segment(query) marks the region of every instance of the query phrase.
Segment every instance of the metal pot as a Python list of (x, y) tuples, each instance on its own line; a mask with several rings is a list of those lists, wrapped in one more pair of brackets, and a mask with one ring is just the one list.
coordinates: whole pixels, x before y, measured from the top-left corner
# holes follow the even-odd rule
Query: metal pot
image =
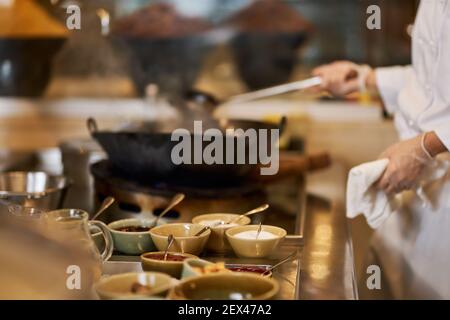
[(62, 206), (69, 184), (68, 179), (64, 176), (56, 176), (50, 175), (44, 172), (9, 172), (0, 174), (0, 198), (4, 199), (10, 202), (26, 207), (31, 207), (46, 211), (49, 210), (56, 210)]

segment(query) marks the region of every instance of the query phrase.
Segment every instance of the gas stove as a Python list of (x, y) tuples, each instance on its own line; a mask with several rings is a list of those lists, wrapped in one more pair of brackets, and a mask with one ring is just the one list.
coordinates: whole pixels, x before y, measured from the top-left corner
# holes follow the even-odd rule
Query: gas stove
[(263, 214), (254, 215), (253, 223), (263, 221), (267, 224), (272, 224), (284, 227), (291, 234), (296, 234), (298, 230), (294, 228), (298, 213), (303, 205), (303, 177), (295, 177), (273, 184), (237, 182), (233, 185), (217, 185), (206, 187), (179, 185), (162, 181), (139, 181), (131, 178), (125, 173), (113, 167), (107, 159), (91, 165), (91, 172), (94, 179), (95, 199), (98, 205), (106, 196), (113, 196), (117, 201), (111, 208), (109, 213), (102, 218), (107, 222), (128, 218), (142, 218), (149, 219), (153, 218), (162, 212), (176, 193), (185, 193), (186, 199), (164, 217), (171, 222), (190, 222), (196, 215), (208, 213), (242, 213), (252, 209), (264, 203), (270, 203), (270, 209)]

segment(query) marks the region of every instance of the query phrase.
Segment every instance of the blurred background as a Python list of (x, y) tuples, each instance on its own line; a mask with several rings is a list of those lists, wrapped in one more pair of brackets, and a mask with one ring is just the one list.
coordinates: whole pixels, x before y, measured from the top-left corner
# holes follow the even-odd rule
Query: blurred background
[[(0, 171), (16, 169), (33, 152), (37, 152), (41, 170), (59, 174), (63, 170), (59, 145), (64, 141), (90, 137), (85, 123), (88, 117), (95, 117), (103, 127), (117, 127), (127, 121), (149, 117), (171, 119), (173, 108), (184, 108), (186, 94), (193, 89), (207, 92), (219, 100), (244, 92), (308, 77), (315, 66), (339, 59), (346, 59), (376, 67), (410, 63), (411, 32), (419, 0), (166, 0), (0, 0)], [(326, 97), (313, 98), (293, 95), (254, 109), (235, 108), (240, 112), (237, 117), (249, 116), (267, 119), (273, 115), (288, 114), (290, 125), (288, 131), (304, 139), (307, 152), (317, 149), (329, 151), (335, 161), (344, 164), (340, 182), (326, 183), (329, 172), (308, 178), (314, 190), (344, 199), (346, 170), (357, 164), (376, 159), (382, 150), (398, 138), (391, 122), (381, 115), (378, 100), (361, 101), (365, 108)], [(355, 247), (355, 263), (358, 273), (365, 272), (361, 268), (371, 232), (363, 219), (351, 221), (353, 243)], [(382, 30), (366, 29), (367, 7), (374, 4), (380, 6), (382, 15)], [(66, 26), (69, 5), (78, 5), (81, 10), (81, 30), (69, 30)], [(80, 151), (77, 140), (69, 149)], [(78, 164), (83, 162), (76, 158), (72, 162)]]
[[(157, 1), (137, 0), (1, 0), (0, 5), (0, 96), (45, 96), (49, 97), (84, 96), (110, 96), (119, 97), (142, 96), (148, 83), (156, 83), (172, 95), (196, 85), (222, 96), (284, 82), (307, 75), (313, 66), (338, 59), (348, 59), (377, 66), (410, 63), (410, 32), (418, 1), (412, 0), (371, 1), (361, 0), (298, 0), (294, 1), (210, 0), (185, 1), (177, 0)], [(382, 31), (372, 31), (364, 28), (367, 17), (365, 10), (371, 4), (380, 5), (382, 12)], [(68, 15), (65, 8), (76, 3), (81, 9), (81, 30), (68, 31), (65, 26)], [(98, 77), (106, 80), (98, 83)]]

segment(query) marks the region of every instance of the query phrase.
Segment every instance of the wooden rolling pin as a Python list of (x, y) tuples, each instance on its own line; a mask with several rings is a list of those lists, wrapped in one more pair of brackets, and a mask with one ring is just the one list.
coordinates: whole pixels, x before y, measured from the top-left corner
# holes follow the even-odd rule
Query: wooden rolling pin
[(277, 174), (273, 175), (261, 175), (260, 167), (255, 168), (250, 174), (250, 179), (254, 181), (265, 183), (270, 183), (289, 177), (301, 175), (305, 173), (322, 169), (329, 167), (331, 164), (331, 158), (328, 152), (324, 152), (307, 155), (302, 155), (297, 153), (281, 152), (279, 162), (279, 170)]

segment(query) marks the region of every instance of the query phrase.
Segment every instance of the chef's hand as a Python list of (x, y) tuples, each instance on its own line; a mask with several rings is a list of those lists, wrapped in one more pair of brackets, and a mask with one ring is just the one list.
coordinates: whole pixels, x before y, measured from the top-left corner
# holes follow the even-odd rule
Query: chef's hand
[(322, 79), (321, 89), (326, 90), (335, 96), (341, 97), (366, 89), (373, 91), (377, 91), (376, 84), (375, 73), (373, 69), (366, 65), (359, 65), (349, 61), (337, 61), (332, 63), (315, 68), (312, 73), (315, 76), (320, 76)]
[(424, 151), (421, 144), (422, 136), (420, 136), (415, 138), (397, 143), (391, 146), (384, 151), (380, 157), (380, 159), (389, 159), (389, 163), (383, 175), (380, 179), (377, 185), (379, 189), (383, 190), (388, 194), (395, 194), (403, 191), (412, 189), (417, 185), (420, 174), (428, 162), (433, 159)]

